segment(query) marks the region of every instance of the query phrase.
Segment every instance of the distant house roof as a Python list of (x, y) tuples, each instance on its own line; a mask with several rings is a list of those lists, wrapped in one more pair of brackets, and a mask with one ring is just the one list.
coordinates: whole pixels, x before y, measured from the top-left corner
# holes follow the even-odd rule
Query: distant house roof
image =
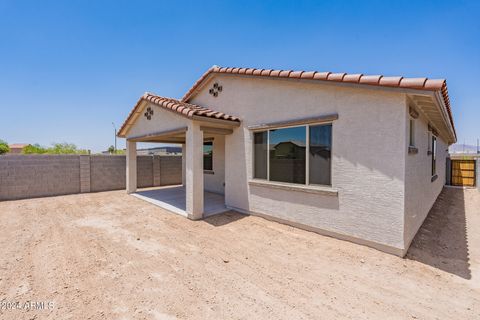
[(236, 117), (228, 115), (224, 113), (212, 110), (208, 108), (188, 103), (170, 98), (163, 97), (150, 93), (145, 93), (137, 102), (120, 129), (118, 135), (122, 137), (126, 134), (127, 125), (133, 124), (135, 113), (140, 113), (141, 106), (143, 101), (147, 101), (185, 117), (189, 118), (193, 118), (194, 116), (219, 119), (236, 122), (240, 122), (240, 119)]
[(16, 144), (10, 144), (9, 147), (11, 149), (22, 149), (30, 144), (14, 143)]
[(180, 101), (187, 102), (196, 93), (204, 81), (211, 75), (216, 73), (221, 74), (244, 75), (273, 78), (284, 78), (314, 80), (347, 83), (368, 85), (386, 87), (402, 88), (433, 91), (437, 91), (441, 93), (448, 113), (449, 119), (456, 138), (456, 134), (447, 87), (445, 79), (409, 78), (397, 76), (370, 75), (324, 72), (263, 69), (213, 66), (205, 73), (200, 78), (188, 91)]
[(278, 145), (290, 143), (299, 147), (306, 147), (306, 146), (305, 142), (297, 140), (289, 140), (287, 141), (283, 141), (276, 144), (275, 145), (274, 147), (277, 147)]

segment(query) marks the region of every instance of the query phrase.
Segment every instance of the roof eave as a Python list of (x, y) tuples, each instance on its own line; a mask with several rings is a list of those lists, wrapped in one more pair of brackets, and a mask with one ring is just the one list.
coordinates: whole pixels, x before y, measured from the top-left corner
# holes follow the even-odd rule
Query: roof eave
[(448, 109), (445, 102), (445, 99), (440, 91), (434, 91), (433, 94), (435, 98), (435, 99), (440, 107), (440, 110), (445, 123), (446, 123), (449, 130), (449, 133), (452, 139), (451, 142), (452, 144), (457, 142), (456, 130), (453, 126), (453, 120), (454, 119), (450, 120), (451, 116), (449, 113)]

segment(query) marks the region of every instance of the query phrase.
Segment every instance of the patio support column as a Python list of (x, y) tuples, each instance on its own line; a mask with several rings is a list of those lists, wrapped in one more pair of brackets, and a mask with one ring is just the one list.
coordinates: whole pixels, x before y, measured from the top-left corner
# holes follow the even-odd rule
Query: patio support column
[(127, 139), (126, 144), (126, 189), (128, 194), (136, 192), (137, 186), (137, 161), (136, 142), (128, 141)]
[(199, 124), (192, 122), (189, 126), (186, 135), (186, 209), (188, 217), (193, 220), (197, 220), (203, 218), (204, 202), (204, 188), (203, 165), (203, 131), (200, 130)]
[(182, 144), (182, 184), (185, 188), (186, 183), (186, 143)]

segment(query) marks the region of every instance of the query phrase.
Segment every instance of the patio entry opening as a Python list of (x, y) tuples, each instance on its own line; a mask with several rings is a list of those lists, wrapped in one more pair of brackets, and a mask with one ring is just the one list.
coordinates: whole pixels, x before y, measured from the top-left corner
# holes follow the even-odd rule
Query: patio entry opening
[[(225, 166), (225, 135), (232, 131), (200, 126), (194, 124), (188, 127), (127, 139), (127, 190), (131, 195), (177, 214), (196, 220), (228, 211), (225, 205), (224, 188)], [(136, 142), (178, 144), (182, 146), (182, 184), (167, 186), (137, 189), (136, 176)]]

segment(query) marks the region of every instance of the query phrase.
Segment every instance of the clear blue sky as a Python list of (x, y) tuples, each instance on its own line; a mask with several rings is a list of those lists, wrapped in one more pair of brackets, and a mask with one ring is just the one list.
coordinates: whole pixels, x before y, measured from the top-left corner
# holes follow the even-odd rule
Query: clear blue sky
[[(473, 144), (480, 135), (480, 1), (191, 1), (0, 1), (0, 137), (11, 143), (37, 143), (48, 145), (53, 142), (70, 142), (94, 151), (104, 150), (113, 143), (112, 121), (119, 126), (140, 96), (147, 91), (178, 98), (212, 65), (325, 71), (447, 78), (459, 141)], [(121, 138), (119, 148), (125, 144)]]

